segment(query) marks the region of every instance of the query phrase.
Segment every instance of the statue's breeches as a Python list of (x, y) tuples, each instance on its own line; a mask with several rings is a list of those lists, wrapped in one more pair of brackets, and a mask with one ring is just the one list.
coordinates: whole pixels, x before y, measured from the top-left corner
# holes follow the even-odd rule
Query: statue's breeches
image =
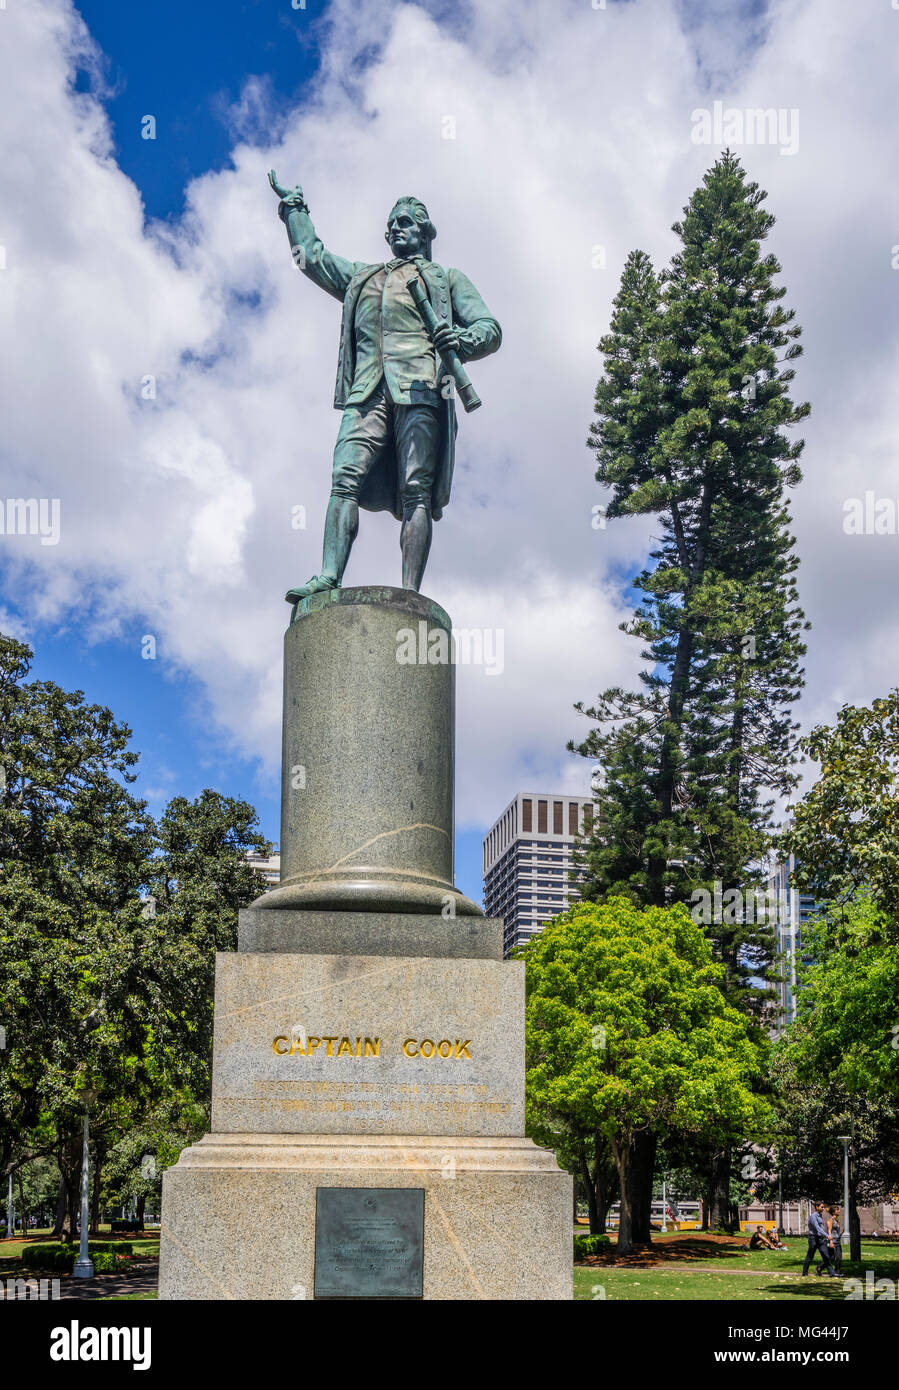
[(357, 500), (370, 473), (390, 451), (395, 458), (399, 494), (405, 516), (422, 504), (430, 507), (433, 486), (441, 448), (441, 415), (438, 403), (395, 404), (386, 393), (383, 382), (362, 405), (349, 405), (344, 410), (334, 453), (332, 495)]

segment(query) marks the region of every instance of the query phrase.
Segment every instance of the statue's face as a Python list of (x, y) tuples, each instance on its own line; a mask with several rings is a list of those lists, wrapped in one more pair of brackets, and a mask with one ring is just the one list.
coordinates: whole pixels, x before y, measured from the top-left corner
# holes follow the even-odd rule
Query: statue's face
[(393, 211), (388, 221), (387, 238), (395, 258), (411, 258), (419, 254), (423, 254), (424, 244), (422, 229), (416, 221), (410, 209), (404, 205)]

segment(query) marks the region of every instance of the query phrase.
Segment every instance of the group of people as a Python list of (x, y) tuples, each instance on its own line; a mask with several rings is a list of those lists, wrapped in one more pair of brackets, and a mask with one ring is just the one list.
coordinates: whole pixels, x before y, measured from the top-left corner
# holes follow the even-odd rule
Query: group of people
[(817, 1202), (810, 1210), (808, 1224), (808, 1247), (802, 1271), (803, 1276), (807, 1276), (817, 1254), (822, 1262), (816, 1269), (816, 1275), (821, 1276), (826, 1272), (831, 1277), (838, 1277), (842, 1267), (842, 1243), (841, 1212), (838, 1206), (828, 1206), (823, 1202)]
[[(801, 1274), (806, 1277), (817, 1256), (821, 1260), (814, 1270), (817, 1276), (839, 1277), (842, 1269), (842, 1239), (841, 1210), (839, 1206), (829, 1206), (819, 1201), (810, 1208), (808, 1224), (808, 1248)], [(750, 1250), (785, 1250), (785, 1246), (776, 1230), (769, 1232), (760, 1224), (751, 1235), (749, 1245)]]

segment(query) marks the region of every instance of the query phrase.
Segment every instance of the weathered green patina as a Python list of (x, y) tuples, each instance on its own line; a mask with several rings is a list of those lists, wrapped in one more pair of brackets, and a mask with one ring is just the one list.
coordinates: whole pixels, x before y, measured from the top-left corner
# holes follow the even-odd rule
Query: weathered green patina
[[(343, 413), (334, 454), (331, 498), (327, 510), (321, 573), (286, 594), (297, 618), (300, 604), (310, 595), (339, 588), (358, 528), (359, 508), (390, 511), (401, 523), (402, 587), (419, 592), (432, 539), (432, 520), (439, 519), (450, 495), (456, 428), (454, 397), (457, 382), (469, 410), (479, 403), (473, 389), (466, 389), (462, 362), (486, 356), (501, 346), (501, 329), (470, 280), (458, 270), (441, 266), (430, 259), (435, 228), (423, 203), (412, 197), (400, 198), (389, 215), (385, 236), (394, 258), (379, 264), (348, 260), (327, 250), (316, 233), (301, 187), (283, 188), (272, 170), (269, 176), (297, 265), (310, 280), (344, 303), (334, 404)], [(438, 325), (431, 333), (413, 295), (422, 285)]]

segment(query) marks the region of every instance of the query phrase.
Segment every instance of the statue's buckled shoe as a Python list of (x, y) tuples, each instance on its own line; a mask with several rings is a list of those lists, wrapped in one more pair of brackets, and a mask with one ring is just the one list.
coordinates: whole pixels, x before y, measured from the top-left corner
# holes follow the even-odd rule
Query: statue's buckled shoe
[(289, 590), (285, 596), (286, 601), (291, 604), (295, 604), (314, 593), (323, 592), (339, 587), (337, 580), (325, 575), (314, 576), (304, 585), (298, 588)]

